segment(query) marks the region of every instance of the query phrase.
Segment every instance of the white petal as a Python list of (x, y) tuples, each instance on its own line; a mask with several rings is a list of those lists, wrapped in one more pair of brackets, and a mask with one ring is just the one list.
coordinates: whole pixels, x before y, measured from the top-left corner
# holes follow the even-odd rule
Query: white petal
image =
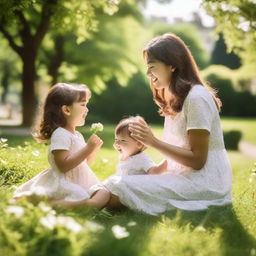
[(114, 225), (112, 228), (112, 231), (116, 239), (121, 239), (129, 236), (129, 232), (125, 229), (127, 228), (118, 225)]
[(20, 206), (10, 206), (6, 208), (5, 211), (7, 213), (13, 214), (18, 218), (22, 217), (24, 214), (24, 208)]

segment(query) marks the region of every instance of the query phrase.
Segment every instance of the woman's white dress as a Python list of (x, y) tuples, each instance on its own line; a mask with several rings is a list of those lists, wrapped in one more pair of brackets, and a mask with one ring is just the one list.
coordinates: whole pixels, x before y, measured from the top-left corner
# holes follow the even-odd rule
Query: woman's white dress
[(175, 208), (186, 210), (202, 210), (214, 205), (223, 205), (231, 203), (231, 198), (232, 176), (231, 168), (224, 145), (219, 115), (216, 105), (211, 95), (207, 89), (200, 85), (194, 85), (190, 91), (184, 102), (182, 110), (175, 117), (167, 116), (165, 119), (163, 141), (176, 146), (189, 149), (188, 136), (188, 130), (197, 129), (203, 129), (209, 131), (210, 135), (209, 140), (209, 149), (206, 163), (203, 168), (199, 170), (195, 170), (174, 161), (170, 158), (167, 158), (168, 164), (168, 169), (166, 174), (158, 175), (138, 175), (120, 176), (114, 179), (108, 179), (103, 182), (106, 189), (117, 195), (122, 203), (131, 209), (153, 215), (156, 215)]
[(57, 200), (58, 199), (62, 199), (70, 201), (79, 201), (90, 197), (88, 191), (91, 186), (100, 183), (96, 176), (91, 170), (87, 164), (86, 160), (81, 163), (76, 167), (65, 173), (61, 172), (56, 165), (52, 151), (55, 150), (66, 150), (70, 151), (70, 154), (73, 154), (85, 146), (86, 144), (82, 135), (78, 132), (74, 134), (65, 129), (60, 127), (53, 132), (48, 150), (48, 160), (51, 167), (41, 172), (30, 180), (16, 189), (14, 196), (21, 196), (33, 194), (33, 193), (45, 196), (51, 199)]

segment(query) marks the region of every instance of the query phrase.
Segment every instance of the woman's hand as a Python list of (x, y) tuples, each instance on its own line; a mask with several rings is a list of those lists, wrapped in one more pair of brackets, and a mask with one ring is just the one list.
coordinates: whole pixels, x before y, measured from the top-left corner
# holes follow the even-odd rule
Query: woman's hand
[(143, 120), (139, 120), (138, 122), (134, 122), (129, 125), (129, 129), (133, 138), (139, 141), (147, 146), (153, 146), (157, 139), (155, 137), (153, 133), (146, 122)]

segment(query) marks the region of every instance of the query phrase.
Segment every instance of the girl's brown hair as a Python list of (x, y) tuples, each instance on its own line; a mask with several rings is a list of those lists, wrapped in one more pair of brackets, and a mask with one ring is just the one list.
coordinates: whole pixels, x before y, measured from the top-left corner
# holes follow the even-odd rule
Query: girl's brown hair
[(171, 66), (175, 69), (172, 73), (172, 79), (170, 83), (169, 89), (173, 97), (168, 103), (164, 99), (164, 89), (158, 90), (153, 87), (152, 83), (152, 79), (150, 79), (150, 86), (153, 94), (153, 98), (155, 102), (159, 107), (159, 114), (163, 116), (170, 115), (174, 115), (181, 111), (184, 101), (189, 92), (193, 85), (199, 84), (206, 87), (209, 91), (214, 99), (214, 100), (219, 111), (221, 107), (221, 100), (217, 97), (216, 92), (213, 88), (206, 86), (203, 82), (200, 76), (198, 68), (190, 51), (183, 41), (176, 35), (167, 33), (157, 37), (153, 38), (146, 46), (143, 51), (144, 58), (146, 58), (148, 62), (160, 61), (166, 65)]
[(75, 102), (79, 102), (84, 100), (88, 101), (91, 95), (90, 90), (83, 84), (76, 84), (58, 83), (52, 87), (49, 91), (44, 103), (40, 116), (32, 132), (32, 136), (39, 142), (47, 142), (50, 138), (54, 130), (59, 127), (64, 127), (66, 124), (66, 120), (64, 115), (62, 111), (62, 106), (65, 105), (70, 106)]

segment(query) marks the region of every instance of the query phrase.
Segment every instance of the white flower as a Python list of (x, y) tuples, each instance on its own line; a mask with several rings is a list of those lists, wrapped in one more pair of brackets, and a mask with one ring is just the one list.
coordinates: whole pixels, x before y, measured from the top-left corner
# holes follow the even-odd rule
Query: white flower
[(102, 159), (103, 163), (108, 163), (110, 161), (107, 159)]
[(40, 155), (40, 152), (36, 150), (35, 150), (31, 152), (33, 153), (32, 154), (37, 157)]
[(95, 222), (91, 221), (86, 221), (85, 223), (85, 227), (87, 227), (90, 231), (94, 232), (98, 232), (104, 230), (104, 227), (101, 225)]
[(49, 214), (40, 219), (40, 223), (44, 226), (49, 229), (52, 229), (57, 226), (62, 226), (76, 233), (80, 232), (82, 230), (82, 226), (73, 219), (72, 217), (60, 216), (57, 217), (51, 214)]
[(102, 131), (103, 131), (104, 127), (101, 123), (93, 123), (91, 126), (90, 131), (91, 131), (96, 134), (97, 132)]
[(205, 232), (206, 230), (203, 226), (199, 226), (195, 228), (195, 230), (201, 232)]
[(129, 236), (129, 232), (125, 229), (127, 228), (118, 225), (114, 225), (112, 228), (112, 231), (116, 239), (121, 239)]
[(0, 138), (0, 142), (4, 143), (8, 141), (8, 139), (4, 138)]
[(54, 210), (53, 211), (51, 207), (47, 205), (43, 202), (40, 202), (38, 206), (39, 206), (40, 209), (44, 212), (49, 212), (54, 215), (56, 212)]
[(59, 216), (58, 218), (57, 216), (57, 220), (58, 224), (65, 227), (71, 231), (72, 231), (76, 233), (80, 232), (82, 230), (82, 226), (78, 223), (71, 217)]
[(248, 183), (252, 183), (253, 179), (253, 178), (250, 177), (248, 181), (250, 182)]
[(5, 211), (7, 213), (13, 214), (18, 218), (22, 217), (24, 214), (24, 208), (20, 206), (10, 206), (6, 208)]
[(57, 224), (57, 220), (56, 216), (49, 214), (47, 216), (40, 218), (39, 222), (44, 226), (47, 228), (52, 230)]
[(135, 226), (136, 224), (136, 222), (134, 221), (130, 221), (127, 225), (131, 227), (131, 226)]

